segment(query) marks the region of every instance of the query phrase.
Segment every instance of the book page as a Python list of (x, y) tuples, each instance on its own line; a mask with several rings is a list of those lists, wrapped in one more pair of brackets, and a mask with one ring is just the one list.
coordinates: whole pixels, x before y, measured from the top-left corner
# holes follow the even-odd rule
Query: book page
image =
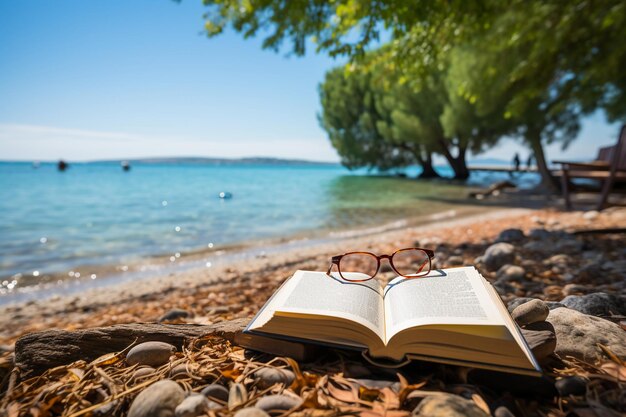
[(430, 324), (457, 325), (500, 325), (504, 324), (503, 320), (486, 290), (477, 271), (472, 267), (466, 267), (443, 270), (434, 270), (425, 278), (408, 279), (398, 278), (392, 281), (385, 289), (384, 301), (386, 325), (386, 341), (398, 332), (411, 327)]
[(382, 339), (384, 338), (384, 310), (382, 296), (382, 289), (377, 281), (373, 280), (356, 283), (348, 282), (338, 278), (332, 278), (322, 272), (298, 271), (285, 290), (285, 294), (281, 297), (280, 304), (275, 304), (274, 308), (276, 316), (282, 313), (294, 313), (341, 317), (359, 323), (373, 331)]

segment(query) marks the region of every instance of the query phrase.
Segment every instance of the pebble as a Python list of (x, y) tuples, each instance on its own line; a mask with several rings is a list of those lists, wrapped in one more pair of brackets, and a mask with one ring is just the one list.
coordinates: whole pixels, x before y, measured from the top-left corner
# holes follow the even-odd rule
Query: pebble
[(592, 284), (597, 284), (602, 282), (606, 276), (603, 266), (599, 263), (591, 263), (581, 268), (576, 275), (575, 279), (579, 282), (584, 282)]
[(542, 262), (545, 264), (551, 266), (555, 266), (559, 268), (560, 269), (564, 268), (566, 269), (570, 265), (572, 265), (572, 260), (570, 256), (565, 254), (556, 254), (547, 259)]
[(533, 299), (516, 307), (511, 314), (512, 318), (521, 326), (537, 322), (545, 321), (550, 311), (548, 307), (544, 301), (537, 299)]
[(264, 411), (258, 408), (254, 407), (249, 407), (240, 410), (236, 413), (235, 413), (234, 417), (269, 417), (271, 416)]
[(544, 228), (535, 228), (529, 231), (528, 237), (532, 238), (533, 239), (541, 240), (548, 239), (552, 235), (550, 231), (549, 231)]
[(495, 242), (514, 242), (519, 241), (525, 238), (525, 234), (522, 230), (514, 228), (506, 229), (501, 232), (500, 233)]
[(294, 409), (302, 405), (303, 401), (302, 399), (290, 396), (284, 395), (268, 395), (258, 400), (255, 406), (260, 409), (269, 412), (273, 410), (287, 410)]
[(169, 379), (165, 379), (154, 383), (138, 394), (131, 406), (128, 413), (128, 417), (171, 417), (175, 415), (175, 408), (185, 399), (185, 393), (181, 387), (175, 382)]
[(266, 367), (267, 368), (262, 368), (254, 372), (254, 376), (257, 381), (259, 388), (264, 389), (268, 388), (276, 384), (282, 384), (289, 387), (295, 379), (295, 374), (291, 371), (287, 369), (281, 369)]
[(496, 276), (497, 280), (505, 282), (514, 281), (520, 281), (524, 280), (526, 272), (521, 266), (507, 264), (498, 269)]
[(240, 405), (244, 403), (248, 400), (248, 395), (245, 386), (240, 383), (233, 383), (230, 388), (229, 392), (228, 403), (228, 408), (233, 409)]
[(591, 289), (583, 285), (575, 284), (568, 284), (563, 287), (563, 294), (567, 296), (572, 295), (582, 295), (588, 293)]
[(561, 252), (578, 253), (582, 251), (584, 244), (580, 241), (575, 238), (565, 238), (559, 239), (554, 247), (554, 251)]
[(172, 379), (180, 379), (184, 378), (189, 377), (192, 373), (188, 368), (187, 364), (183, 363), (176, 366), (171, 369), (169, 373), (169, 377)]
[(175, 417), (195, 417), (205, 413), (207, 411), (212, 408), (220, 408), (220, 406), (215, 403), (211, 404), (211, 403), (204, 395), (200, 394), (192, 394), (183, 400), (175, 409)]
[(473, 401), (465, 399), (457, 395), (443, 393), (438, 395), (431, 395), (424, 398), (412, 412), (412, 416), (429, 417), (489, 417), (486, 413), (476, 405)]
[(126, 356), (127, 363), (131, 365), (138, 364), (151, 366), (156, 368), (168, 362), (171, 355), (176, 352), (176, 347), (167, 343), (155, 341), (150, 341), (139, 344), (131, 349)]
[(513, 310), (520, 305), (525, 303), (534, 299), (535, 298), (527, 297), (517, 297), (519, 298), (515, 298), (508, 302), (507, 307), (507, 308), (510, 314)]
[(458, 256), (454, 255), (456, 256), (450, 256), (445, 263), (449, 266), (461, 266), (464, 264), (464, 260), (462, 256)]
[(492, 415), (495, 417), (515, 417), (515, 416), (508, 408), (504, 406), (499, 406), (501, 407), (496, 408)]
[(561, 397), (566, 397), (572, 395), (576, 396), (586, 394), (586, 386), (587, 382), (584, 378), (577, 376), (572, 376), (560, 379), (555, 383), (555, 387), (559, 393)]
[(600, 292), (583, 295), (569, 295), (560, 302), (567, 307), (585, 314), (600, 316), (608, 316), (612, 314), (617, 315), (626, 315), (626, 297), (617, 295)]
[(599, 212), (595, 210), (590, 210), (592, 211), (586, 211), (583, 215), (582, 217), (586, 220), (594, 220), (599, 216)]
[(507, 264), (512, 264), (515, 259), (515, 250), (514, 246), (508, 243), (501, 242), (491, 245), (486, 251), (482, 258), (482, 262), (489, 271), (495, 271)]
[(181, 309), (173, 309), (159, 317), (158, 321), (159, 323), (167, 321), (173, 321), (179, 319), (186, 318), (190, 315), (188, 311)]
[(138, 369), (133, 373), (129, 379), (130, 384), (137, 382), (151, 375), (153, 375), (156, 370), (154, 368), (150, 367), (143, 367)]
[(550, 253), (554, 253), (554, 248), (552, 242), (547, 242), (543, 240), (537, 240), (535, 241), (531, 241), (524, 243), (522, 247), (527, 251), (540, 253), (544, 255)]
[(202, 389), (201, 393), (208, 398), (212, 398), (217, 399), (227, 403), (229, 394), (228, 389), (221, 385), (217, 384), (211, 384)]
[(597, 345), (601, 344), (607, 347), (618, 357), (626, 357), (626, 333), (616, 324), (604, 319), (589, 315), (567, 308), (557, 308), (551, 311), (547, 320), (554, 326), (557, 338), (557, 346), (554, 352), (562, 357), (571, 356), (580, 360), (594, 362), (598, 359), (604, 357), (603, 353)]
[(495, 288), (498, 293), (498, 294), (502, 296), (506, 296), (510, 294), (515, 292), (515, 288), (510, 284), (505, 282), (496, 282), (493, 284), (494, 290)]

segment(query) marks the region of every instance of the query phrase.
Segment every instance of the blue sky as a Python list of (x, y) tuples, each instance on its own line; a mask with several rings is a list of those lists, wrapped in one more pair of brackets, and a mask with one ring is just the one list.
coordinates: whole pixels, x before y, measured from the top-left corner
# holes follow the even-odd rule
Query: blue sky
[[(317, 87), (326, 71), (342, 62), (312, 52), (302, 59), (261, 49), (260, 39), (244, 39), (233, 32), (208, 40), (202, 33), (204, 8), (199, 0), (183, 0), (181, 4), (168, 0), (92, 0), (18, 1), (0, 0), (0, 159), (35, 160), (84, 160), (160, 156), (207, 156), (222, 157), (269, 156), (334, 161), (339, 160), (317, 120), (320, 108)], [(548, 149), (549, 158), (566, 157), (588, 160), (599, 146), (616, 142), (617, 126), (606, 124), (601, 114), (586, 120), (580, 139), (563, 155), (556, 146)], [(529, 152), (511, 142), (504, 142), (500, 147), (480, 156), (508, 159), (518, 150), (524, 156)]]

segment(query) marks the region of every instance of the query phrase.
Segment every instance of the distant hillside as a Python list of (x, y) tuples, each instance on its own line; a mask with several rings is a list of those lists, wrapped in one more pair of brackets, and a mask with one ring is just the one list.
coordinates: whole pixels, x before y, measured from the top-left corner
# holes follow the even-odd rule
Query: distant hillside
[[(210, 165), (314, 165), (325, 166), (338, 165), (337, 163), (313, 161), (305, 160), (264, 157), (232, 158), (187, 157), (157, 157), (153, 158), (128, 159), (129, 164), (187, 164)], [(113, 162), (118, 163), (122, 160), (110, 160), (106, 161), (92, 161), (95, 162)]]

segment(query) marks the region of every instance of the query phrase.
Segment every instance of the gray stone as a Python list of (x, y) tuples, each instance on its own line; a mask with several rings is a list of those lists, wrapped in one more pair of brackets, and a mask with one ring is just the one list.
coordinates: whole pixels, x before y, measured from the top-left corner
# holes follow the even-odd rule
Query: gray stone
[(195, 417), (203, 414), (211, 408), (219, 408), (219, 405), (213, 403), (213, 407), (211, 406), (211, 402), (202, 394), (192, 394), (183, 400), (175, 409), (175, 417)]
[(626, 297), (617, 295), (599, 292), (585, 295), (569, 295), (560, 302), (567, 307), (578, 311), (585, 314), (600, 316), (619, 315), (626, 315)]
[(545, 321), (549, 313), (549, 307), (541, 300), (537, 299), (533, 299), (516, 307), (511, 314), (512, 318), (521, 326), (537, 322)]
[(132, 348), (128, 353), (126, 357), (127, 363), (131, 365), (138, 364), (151, 366), (156, 368), (168, 362), (171, 355), (176, 352), (176, 347), (168, 343), (155, 341), (150, 341), (139, 344)]
[(551, 237), (551, 232), (543, 228), (535, 228), (531, 230), (530, 231), (528, 235), (528, 236), (533, 239), (542, 240), (547, 239)]
[(545, 302), (549, 309), (549, 310), (553, 310), (553, 309), (562, 307), (566, 307), (566, 306), (559, 302), (551, 301), (547, 301)]
[(606, 281), (607, 275), (604, 270), (602, 265), (599, 263), (590, 263), (579, 269), (574, 279), (578, 282), (584, 282), (597, 285)]
[(175, 408), (185, 399), (185, 393), (181, 387), (175, 382), (171, 380), (166, 379), (154, 383), (139, 393), (132, 403), (128, 413), (128, 417), (173, 417), (175, 414)]
[(552, 324), (544, 321), (542, 322), (538, 322), (527, 325), (526, 328), (522, 329), (522, 334), (536, 359), (541, 362), (548, 357), (555, 351), (557, 342), (555, 330)]
[(586, 387), (587, 381), (583, 378), (579, 376), (572, 376), (560, 379), (555, 383), (555, 387), (559, 393), (561, 397), (566, 397), (571, 395), (578, 396), (586, 394)]
[(515, 250), (514, 246), (508, 243), (500, 242), (502, 243), (496, 243), (492, 245), (486, 250), (482, 260), (488, 271), (495, 271), (506, 264), (512, 264), (515, 259)]
[(626, 275), (626, 259), (620, 259), (622, 260), (609, 261), (604, 264), (605, 268), (619, 274)]
[(290, 396), (284, 395), (269, 395), (259, 399), (255, 405), (258, 408), (263, 410), (267, 412), (275, 411), (284, 411), (294, 409), (302, 405), (303, 401), (302, 399)]
[(271, 416), (264, 411), (258, 408), (254, 407), (247, 407), (236, 412), (234, 416), (235, 417), (269, 417)]
[(496, 276), (497, 280), (505, 282), (514, 281), (520, 281), (524, 280), (525, 274), (525, 269), (519, 266), (507, 264), (503, 266), (497, 271)]
[(531, 252), (537, 252), (543, 254), (554, 253), (554, 247), (552, 243), (541, 240), (536, 241), (532, 241), (524, 243), (522, 247), (524, 249)]
[(510, 229), (506, 229), (501, 232), (500, 233), (495, 242), (514, 242), (519, 241), (525, 238), (525, 235), (523, 231), (519, 229), (512, 228)]
[(463, 398), (457, 395), (442, 393), (435, 395), (431, 395), (424, 398), (412, 412), (412, 416), (429, 417), (487, 417), (489, 416), (472, 401)]
[(626, 333), (616, 324), (601, 318), (584, 314), (568, 308), (558, 308), (551, 310), (547, 320), (554, 326), (557, 337), (557, 346), (555, 352), (562, 357), (571, 356), (581, 360), (593, 362), (603, 356), (603, 351), (596, 345), (601, 344), (607, 347), (616, 355), (622, 359), (626, 358)]
[(507, 303), (507, 308), (510, 314), (513, 310), (520, 305), (532, 300), (534, 300), (534, 298), (528, 297), (519, 297), (514, 299), (513, 299)]
[(580, 241), (575, 238), (569, 237), (558, 239), (554, 248), (556, 252), (560, 252), (579, 253), (582, 251), (584, 244)]
[(568, 284), (563, 287), (563, 294), (567, 296), (572, 295), (582, 295), (587, 293), (590, 292), (590, 288), (586, 286), (578, 284)]
[(181, 309), (172, 309), (166, 313), (161, 316), (158, 320), (159, 323), (163, 322), (176, 320), (189, 317), (189, 312), (185, 310)]
[(154, 374), (156, 370), (154, 368), (150, 367), (144, 367), (137, 369), (131, 376), (129, 380), (130, 384), (140, 382), (145, 378), (154, 375)]
[(200, 392), (204, 395), (209, 398), (213, 398), (227, 403), (229, 393), (228, 389), (221, 385), (217, 384), (210, 384)]
[(183, 363), (176, 366), (171, 369), (169, 373), (169, 377), (174, 380), (179, 379), (187, 378), (191, 375), (193, 374), (190, 370), (187, 364)]
[(494, 289), (496, 290), (498, 294), (502, 296), (506, 296), (510, 294), (515, 293), (515, 288), (510, 284), (505, 282), (501, 282), (499, 281), (493, 284)]
[(254, 377), (257, 381), (257, 385), (262, 389), (268, 388), (276, 384), (282, 384), (288, 387), (291, 385), (295, 378), (295, 376), (293, 372), (287, 369), (281, 369), (275, 368), (268, 367), (264, 368), (261, 368), (254, 372)]

